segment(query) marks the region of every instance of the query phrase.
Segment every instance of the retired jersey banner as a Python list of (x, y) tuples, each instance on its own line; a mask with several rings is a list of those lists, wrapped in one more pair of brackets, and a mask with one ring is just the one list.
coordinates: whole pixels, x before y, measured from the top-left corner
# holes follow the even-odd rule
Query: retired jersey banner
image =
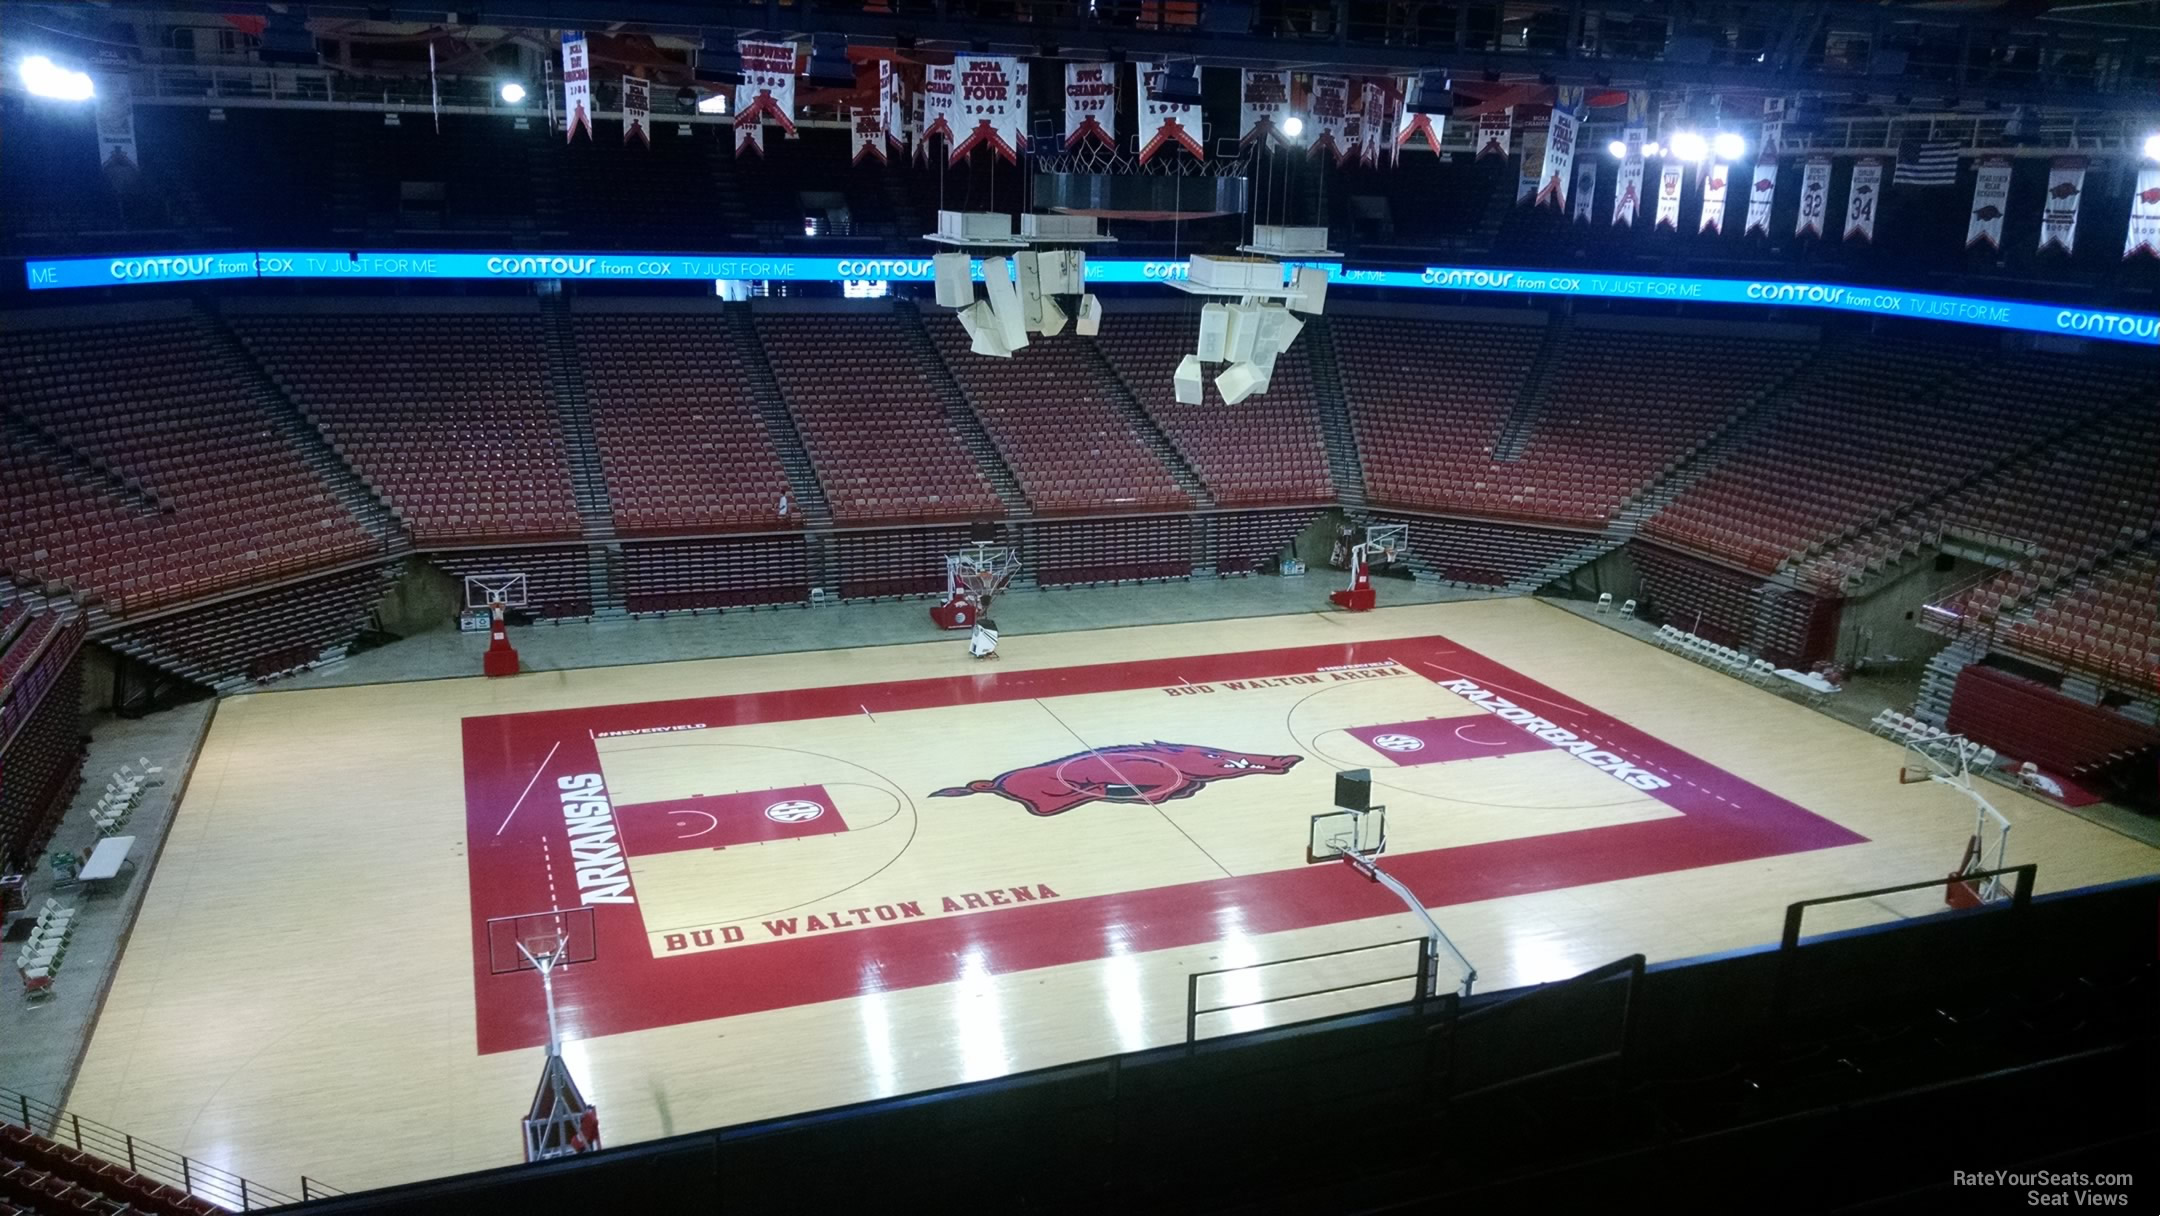
[(1592, 223), (1596, 169), (1595, 159), (1584, 157), (1576, 170), (1574, 190), (1574, 221), (1580, 223)]
[(1640, 126), (1630, 126), (1623, 131), (1624, 153), (1619, 172), (1611, 221), (1612, 225), (1632, 228), (1639, 214), (1644, 174), (1643, 148), (1646, 141), (1646, 129)]
[(1348, 81), (1345, 77), (1313, 75), (1309, 81), (1309, 102), (1313, 138), (1309, 148), (1311, 155), (1333, 154), (1338, 153), (1348, 116)]
[(1542, 180), (1542, 168), (1546, 151), (1545, 146), (1546, 132), (1532, 129), (1525, 132), (1519, 166), (1516, 199), (1518, 205), (1535, 200)]
[(634, 137), (649, 148), (650, 101), (649, 82), (642, 78), (625, 75), (622, 84), (622, 113), (625, 143)]
[(1478, 123), (1476, 157), (1480, 159), (1490, 156), (1506, 157), (1510, 150), (1511, 128), (1511, 109), (1481, 115)]
[(1069, 151), (1090, 140), (1115, 150), (1116, 85), (1113, 65), (1102, 63), (1073, 63), (1065, 65), (1065, 116), (1063, 145)]
[(979, 147), (987, 147), (1011, 162), (1018, 158), (1010, 139), (1018, 95), (1018, 59), (1009, 56), (963, 55), (955, 56), (956, 94), (949, 121), (952, 137), (947, 163), (958, 164)]
[(1537, 205), (1552, 204), (1556, 209), (1565, 210), (1568, 188), (1572, 178), (1576, 142), (1579, 124), (1575, 114), (1564, 105), (1556, 105), (1551, 114), (1536, 200)]
[(911, 145), (912, 157), (916, 164), (921, 165), (927, 162), (928, 139), (925, 133), (926, 99), (923, 90), (917, 90), (909, 99), (909, 119), (907, 136)]
[(1013, 101), (1010, 127), (1013, 147), (1018, 154), (1029, 152), (1032, 141), (1030, 105), (1031, 105), (1032, 64), (1024, 59), (1016, 59), (1015, 63)]
[(100, 73), (95, 80), (96, 109), (95, 122), (101, 168), (110, 171), (132, 171), (140, 165), (133, 114), (131, 77), (125, 72)]
[(1795, 236), (1823, 236), (1831, 171), (1831, 161), (1819, 157), (1809, 158), (1805, 165), (1801, 193), (1794, 231)]
[(742, 77), (736, 88), (734, 123), (738, 155), (746, 145), (763, 153), (762, 123), (769, 118), (790, 136), (796, 131), (793, 115), (798, 50), (793, 42), (737, 41)]
[(1151, 100), (1148, 92), (1159, 85), (1164, 69), (1162, 62), (1136, 61), (1134, 65), (1138, 101), (1140, 150), (1137, 158), (1141, 164), (1147, 163), (1157, 154), (1171, 147), (1181, 147), (1198, 160), (1206, 157), (1201, 141), (1201, 107), (1195, 103), (1176, 103)]
[(1776, 143), (1766, 140), (1759, 151), (1751, 180), (1748, 212), (1743, 234), (1748, 235), (1759, 232), (1767, 238), (1774, 201), (1778, 168)]
[(2124, 251), (2125, 260), (2140, 255), (2160, 257), (2160, 167), (2143, 167), (2139, 171), (2133, 195)]
[(1248, 144), (1263, 140), (1274, 143), (1282, 143), (1280, 124), (1289, 107), (1290, 72), (1286, 71), (1266, 71), (1244, 70), (1241, 74), (1240, 129), (1241, 143)]
[(896, 153), (904, 152), (906, 144), (904, 132), (907, 112), (903, 92), (903, 79), (893, 60), (878, 60), (879, 115), (889, 150)]
[(2082, 157), (2056, 158), (2051, 164), (2048, 188), (2044, 199), (2041, 231), (2038, 248), (2044, 251), (2054, 244), (2066, 254), (2072, 253), (2087, 163)]
[(1983, 160), (1978, 167), (1972, 206), (1969, 215), (1966, 249), (1984, 242), (1991, 249), (2000, 251), (2011, 178), (2011, 166), (2005, 158), (1991, 157)]
[(1703, 179), (1702, 204), (1699, 232), (1722, 233), (1729, 183), (1729, 165), (1713, 162), (1705, 171)]
[(954, 138), (953, 129), (957, 92), (956, 64), (942, 65), (926, 65), (924, 91), (924, 121), (918, 133), (919, 146), (926, 146), (932, 137), (943, 138), (949, 148)]
[(1857, 239), (1872, 242), (1880, 197), (1883, 171), (1882, 162), (1875, 158), (1864, 158), (1856, 162), (1849, 187), (1847, 214), (1843, 231), (1843, 240)]
[(591, 122), (592, 105), (587, 40), (581, 32), (564, 32), (560, 40), (564, 82), (566, 142), (574, 140), (579, 130), (583, 129), (589, 139), (592, 135)]
[(1684, 165), (1676, 159), (1668, 158), (1662, 165), (1655, 215), (1654, 228), (1670, 228), (1676, 231), (1679, 224)]

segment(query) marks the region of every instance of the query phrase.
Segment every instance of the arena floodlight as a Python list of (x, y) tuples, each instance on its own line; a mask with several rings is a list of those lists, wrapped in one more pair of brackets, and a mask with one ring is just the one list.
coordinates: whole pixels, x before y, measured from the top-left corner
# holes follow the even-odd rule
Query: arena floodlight
[(1693, 131), (1682, 131), (1673, 135), (1669, 143), (1669, 151), (1676, 157), (1687, 162), (1699, 162), (1705, 159), (1709, 151), (1708, 141), (1701, 135)]
[[(1287, 139), (1294, 140), (1299, 139), (1304, 131), (1304, 120), (1296, 114), (1289, 114), (1284, 117), (1281, 126), (1282, 133)], [(2152, 152), (2153, 140), (2147, 140), (2148, 155)]]
[(1718, 159), (1729, 162), (1738, 160), (1744, 155), (1747, 149), (1746, 141), (1738, 134), (1731, 132), (1718, 132), (1712, 137), (1711, 146)]
[(44, 55), (31, 55), (20, 61), (19, 74), (26, 89), (34, 96), (56, 100), (77, 102), (89, 100), (96, 94), (93, 83), (88, 73), (61, 67)]
[(2143, 142), (2142, 148), (2144, 156), (2149, 159), (2160, 161), (2160, 133), (2155, 133), (2147, 136)]
[(728, 99), (725, 93), (712, 93), (699, 98), (696, 104), (696, 111), (702, 114), (713, 115), (727, 114), (728, 109)]
[(524, 85), (516, 81), (503, 82), (498, 91), (498, 96), (503, 103), (509, 105), (518, 105), (523, 103), (527, 96), (527, 91)]
[(1608, 142), (1608, 154), (1615, 159), (1624, 159), (1628, 147), (1624, 141), (1616, 139)]
[(1643, 149), (1645, 157), (1655, 157), (1660, 155), (1663, 150), (1661, 146), (1658, 142), (1653, 140), (1644, 142)]

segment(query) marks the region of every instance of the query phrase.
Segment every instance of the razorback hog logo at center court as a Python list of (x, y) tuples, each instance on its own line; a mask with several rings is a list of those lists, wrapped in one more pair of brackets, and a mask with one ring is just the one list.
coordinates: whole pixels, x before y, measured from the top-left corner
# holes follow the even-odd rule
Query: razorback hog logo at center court
[(986, 791), (1025, 805), (1033, 815), (1050, 816), (1093, 802), (1148, 805), (1189, 797), (1215, 781), (1258, 774), (1279, 775), (1288, 772), (1302, 756), (1249, 754), (1218, 748), (1158, 742), (1122, 745), (1070, 755), (1005, 772), (994, 779), (935, 791), (934, 797), (958, 797)]

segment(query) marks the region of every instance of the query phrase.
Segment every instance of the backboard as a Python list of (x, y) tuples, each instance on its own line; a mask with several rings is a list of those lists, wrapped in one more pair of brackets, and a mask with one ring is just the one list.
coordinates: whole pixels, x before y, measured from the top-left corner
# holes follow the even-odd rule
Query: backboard
[(503, 574), (467, 575), (464, 579), (465, 607), (469, 609), (485, 609), (498, 602), (509, 608), (523, 608), (528, 606), (527, 576), (522, 573), (501, 573)]
[(1339, 809), (1311, 816), (1307, 856), (1308, 865), (1335, 860), (1347, 852), (1369, 860), (1385, 850), (1385, 806), (1375, 806), (1366, 811)]
[(1976, 768), (1986, 769), (1995, 759), (1994, 752), (1959, 734), (1942, 734), (1908, 741), (1899, 775), (1900, 784), (1920, 783), (1939, 778), (1968, 784), (1971, 771)]
[(536, 958), (551, 957), (555, 966), (591, 962), (598, 956), (594, 909), (586, 906), (491, 918), (486, 921), (490, 974), (499, 975), (536, 970)]

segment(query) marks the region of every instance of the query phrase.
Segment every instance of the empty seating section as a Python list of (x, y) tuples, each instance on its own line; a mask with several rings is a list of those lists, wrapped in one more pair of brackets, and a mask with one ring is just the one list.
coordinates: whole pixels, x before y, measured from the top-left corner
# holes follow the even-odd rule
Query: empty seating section
[(1152, 517), (1041, 523), (1028, 528), (1025, 557), (1040, 586), (1071, 585), (1189, 577), (1192, 570), (1192, 521), (1190, 517)]
[(607, 479), (617, 530), (625, 535), (772, 530), (800, 525), (799, 513), (781, 517), (778, 506), (789, 485), (746, 379), (743, 363), (721, 318), (715, 314), (678, 316), (578, 314), (574, 322), (596, 442)]
[(541, 617), (579, 617), (591, 615), (594, 608), (587, 550), (576, 547), (540, 549), (495, 549), (433, 554), (429, 559), (440, 569), (459, 580), (459, 605), (465, 604), (464, 577), (469, 576), (497, 577), (514, 574), (525, 575), (527, 590), (527, 610)]
[[(80, 712), (82, 701), (81, 661), (72, 655), (56, 667), (42, 697), (29, 702), (20, 716), (9, 715), (5, 734), (0, 734), (0, 869), (19, 874), (43, 850), (80, 784), (84, 756)], [(19, 703), (11, 698), (7, 706), (14, 709)]]
[(82, 616), (67, 618), (56, 612), (31, 612), (26, 609), (13, 628), (0, 632), (0, 746), (4, 746), (74, 660), (88, 629)]
[(232, 323), (276, 380), (404, 520), (420, 545), (574, 538), (582, 533), (570, 486), (564, 443), (546, 378), (547, 359), (538, 317), (487, 313), (235, 316)]
[(970, 529), (958, 526), (863, 532), (838, 532), (833, 535), (833, 547), (838, 563), (839, 593), (844, 599), (933, 594), (946, 590), (945, 558), (970, 546)]
[(1369, 496), (1377, 504), (1465, 512), (1486, 499), (1474, 479), (1490, 466), (1495, 445), (1543, 339), (1544, 328), (1535, 325), (1445, 324), (1436, 321), (1340, 317), (1328, 320)]
[(0, 1198), (35, 1213), (89, 1213), (106, 1216), (118, 1213), (138, 1213), (144, 1216), (217, 1216), (225, 1210), (211, 1201), (136, 1173), (124, 1166), (49, 1139), (10, 1123), (0, 1123)]
[(1218, 574), (1233, 574), (1264, 570), (1319, 516), (1316, 510), (1253, 511), (1212, 516), (1210, 521), (1215, 531), (1216, 570)]
[(2121, 548), (2138, 543), (2160, 523), (2160, 402), (2147, 398), (2089, 428), (1850, 540), (1806, 563), (1802, 573), (1823, 586), (1860, 576), (1917, 551), (1938, 536), (1990, 544), (2012, 543), (2035, 550), (2013, 572), (1982, 584), (1962, 603), (1944, 606), (1962, 615), (1972, 610), (1984, 618)]
[(1463, 520), (1447, 520), (1424, 517), (1381, 516), (1378, 522), (1407, 524), (1410, 550), (1443, 580), (1482, 586), (1504, 586), (1523, 579), (1594, 541), (1595, 535)]
[(1009, 360), (975, 355), (956, 319), (934, 315), (925, 321), (945, 361), (1037, 514), (1187, 509), (1192, 502), (1132, 430), (1124, 414), (1104, 394), (1098, 379), (1099, 367), (1077, 337), (1037, 338)]
[(396, 568), (366, 567), (166, 617), (125, 629), (102, 640), (112, 647), (209, 685), (241, 680), (266, 681), (307, 668), (327, 657), (337, 657), (367, 623), (370, 611), (386, 590)]
[(1233, 406), (1224, 404), (1210, 377), (1204, 384), (1203, 403), (1189, 406), (1176, 400), (1171, 376), (1183, 355), (1190, 352), (1198, 322), (1192, 315), (1114, 313), (1107, 319), (1097, 347), (1221, 506), (1328, 502), (1335, 497), (1315, 403), (1307, 348), (1301, 346), (1278, 358), (1269, 390)]
[[(2054, 354), (1992, 355), (1978, 346), (1887, 339), (1857, 346), (1820, 371), (1763, 430), (1649, 521), (1645, 532), (1766, 571), (1855, 532), (1887, 521), (1897, 512), (1957, 485), (2129, 391), (2124, 381), (2091, 362)], [(1811, 582), (1834, 586), (1841, 567), (1826, 562), (1810, 570)]]
[(988, 519), (1004, 514), (1000, 500), (953, 428), (942, 400), (919, 366), (917, 355), (889, 313), (846, 316), (758, 316), (756, 325), (766, 356), (799, 430), (835, 519), (839, 523)]
[(1976, 663), (1960, 671), (1945, 724), (1946, 729), (1996, 749), (2003, 756), (2017, 762), (2029, 761), (2053, 772), (2073, 777), (2126, 755), (2160, 744), (2160, 730), (2101, 707), (2084, 704), (2049, 686), (1991, 667)]
[(1463, 471), (1471, 482), (1463, 503), (1473, 513), (1603, 524), (1627, 500), (1711, 438), (1728, 421), (1791, 374), (1809, 349), (1804, 343), (1753, 337), (1698, 336), (1577, 327), (1555, 353), (1545, 401), (1518, 459)]
[(241, 378), (199, 320), (179, 318), (87, 328), (13, 330), (0, 354), (0, 570), (104, 599), (116, 614), (192, 599), (365, 554), (373, 545), (359, 524), (261, 414)]
[(701, 541), (625, 544), (625, 601), (631, 612), (652, 612), (805, 603), (809, 592), (808, 560), (803, 539), (798, 535)]
[(2015, 622), (1998, 639), (2013, 649), (2034, 654), (2148, 693), (2160, 668), (2160, 553), (2147, 549), (2112, 562), (2075, 586), (2039, 604), (2026, 620)]

